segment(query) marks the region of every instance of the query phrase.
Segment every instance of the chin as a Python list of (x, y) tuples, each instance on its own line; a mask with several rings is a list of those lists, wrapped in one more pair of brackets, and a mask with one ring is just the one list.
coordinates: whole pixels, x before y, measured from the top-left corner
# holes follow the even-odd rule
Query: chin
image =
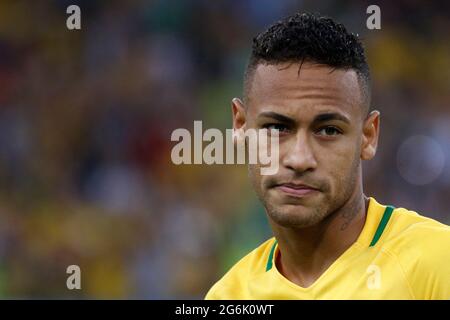
[(272, 221), (281, 226), (289, 228), (304, 228), (313, 226), (321, 222), (326, 216), (326, 214), (322, 214), (315, 208), (307, 207), (299, 205), (284, 205), (279, 207), (273, 207), (269, 208), (266, 206), (267, 213)]

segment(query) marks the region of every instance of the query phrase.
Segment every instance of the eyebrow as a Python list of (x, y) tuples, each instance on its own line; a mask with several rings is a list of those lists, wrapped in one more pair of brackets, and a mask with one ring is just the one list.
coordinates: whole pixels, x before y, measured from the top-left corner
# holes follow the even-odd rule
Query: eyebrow
[(262, 112), (262, 113), (258, 115), (258, 118), (262, 117), (271, 118), (281, 122), (294, 124), (296, 121), (293, 119), (284, 115), (274, 112)]
[[(329, 121), (333, 120), (337, 120), (345, 122), (345, 123), (350, 124), (350, 120), (345, 116), (339, 113), (333, 112), (329, 112), (327, 113), (323, 113), (318, 115), (313, 119), (313, 123), (317, 123)], [(263, 112), (257, 117), (263, 117), (272, 118), (278, 121), (286, 123), (290, 123), (292, 124), (297, 122), (293, 119), (284, 115), (274, 112)]]
[(348, 124), (350, 124), (350, 120), (345, 116), (342, 114), (332, 112), (334, 113), (326, 113), (320, 114), (315, 117), (313, 121), (313, 123), (324, 122), (333, 120), (337, 120), (342, 121)]

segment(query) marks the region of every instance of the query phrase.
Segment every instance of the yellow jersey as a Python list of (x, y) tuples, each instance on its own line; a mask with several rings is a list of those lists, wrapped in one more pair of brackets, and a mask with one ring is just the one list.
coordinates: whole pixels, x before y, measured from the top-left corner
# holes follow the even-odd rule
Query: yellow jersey
[(311, 286), (304, 288), (292, 283), (278, 271), (275, 262), (278, 251), (276, 238), (271, 238), (243, 258), (228, 271), (208, 292), (205, 299), (327, 299), (450, 299), (450, 227), (409, 210), (379, 204), (374, 198), (370, 198), (365, 225), (358, 238)]

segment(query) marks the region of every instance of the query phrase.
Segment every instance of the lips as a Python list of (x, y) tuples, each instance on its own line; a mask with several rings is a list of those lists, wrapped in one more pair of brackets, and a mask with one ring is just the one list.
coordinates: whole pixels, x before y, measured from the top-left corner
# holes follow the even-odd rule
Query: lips
[(303, 197), (311, 195), (319, 191), (318, 189), (305, 184), (289, 183), (285, 183), (281, 184), (277, 184), (276, 189), (288, 195), (298, 197)]

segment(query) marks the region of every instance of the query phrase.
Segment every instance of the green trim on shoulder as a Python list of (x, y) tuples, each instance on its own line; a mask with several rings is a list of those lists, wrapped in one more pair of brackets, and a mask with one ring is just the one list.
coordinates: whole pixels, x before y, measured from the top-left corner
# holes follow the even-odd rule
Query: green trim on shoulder
[(387, 206), (380, 222), (373, 238), (369, 246), (369, 247), (373, 247), (377, 243), (381, 236), (384, 231), (385, 228), (392, 215), (393, 211), (395, 208), (392, 206)]
[(266, 268), (266, 272), (268, 271), (272, 268), (273, 264), (273, 258), (275, 250), (277, 244), (277, 240), (276, 239), (271, 249), (267, 263)]

